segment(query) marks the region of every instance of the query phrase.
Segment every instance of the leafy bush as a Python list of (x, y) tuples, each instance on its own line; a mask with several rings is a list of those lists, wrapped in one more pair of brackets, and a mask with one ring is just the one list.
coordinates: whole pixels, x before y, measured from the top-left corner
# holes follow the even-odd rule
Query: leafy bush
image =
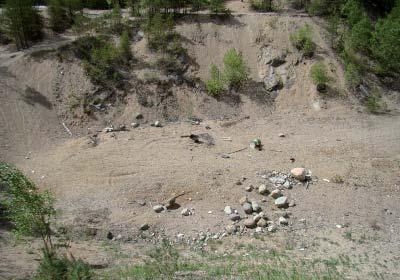
[(329, 77), (328, 77), (326, 68), (324, 64), (320, 62), (313, 64), (313, 66), (311, 68), (311, 77), (315, 85), (316, 85), (320, 87), (324, 87), (329, 81)]
[(312, 28), (307, 23), (306, 25), (302, 27), (295, 32), (290, 35), (290, 40), (295, 47), (299, 50), (302, 51), (303, 55), (307, 57), (311, 57), (313, 54), (315, 50), (315, 45), (312, 39)]
[(14, 41), (18, 49), (28, 48), (31, 42), (37, 41), (41, 39), (43, 34), (42, 32), (43, 22), (42, 18), (36, 8), (32, 6), (32, 0), (22, 0), (18, 1), (12, 0), (7, 0), (1, 15), (3, 19), (2, 20), (3, 30), (8, 38)]
[(248, 79), (249, 70), (246, 64), (243, 59), (242, 55), (232, 48), (225, 53), (223, 61), (224, 63), (224, 78), (226, 82), (229, 87), (238, 88)]
[(172, 15), (165, 17), (162, 14), (158, 13), (150, 17), (149, 17), (145, 25), (145, 29), (149, 48), (155, 50), (166, 50), (169, 40), (174, 36), (173, 30), (174, 24), (173, 20)]
[(374, 44), (373, 45), (373, 51), (374, 57), (376, 57), (382, 68), (388, 71), (394, 71), (400, 74), (400, 53), (398, 49), (400, 45), (400, 1), (397, 1), (397, 5), (393, 9), (389, 15), (384, 19), (379, 20), (376, 26), (376, 30), (373, 35)]
[(349, 33), (347, 40), (348, 40), (348, 45), (355, 51), (361, 52), (368, 53), (370, 48), (371, 43), (372, 31), (372, 26), (371, 22), (367, 16), (364, 16), (359, 22), (355, 23), (353, 27)]
[(41, 261), (38, 268), (37, 272), (33, 279), (36, 280), (52, 280), (56, 279), (63, 280), (89, 280), (93, 278), (93, 274), (88, 264), (80, 260), (70, 260), (65, 257), (61, 258), (54, 256), (50, 257), (45, 255)]
[(272, 6), (272, 0), (250, 0), (250, 4), (251, 8), (257, 11), (272, 11), (273, 7)]
[(206, 82), (206, 86), (208, 94), (212, 96), (217, 96), (221, 94), (224, 89), (224, 84), (222, 75), (216, 65), (212, 64), (211, 67), (210, 74), (211, 78), (207, 81)]
[(61, 0), (51, 0), (49, 3), (48, 9), (49, 17), (49, 23), (52, 30), (56, 32), (62, 32), (69, 27), (69, 23), (68, 21), (66, 12), (62, 5)]
[(384, 112), (387, 108), (387, 104), (383, 101), (381, 96), (377, 93), (372, 93), (366, 100), (366, 106), (369, 112), (372, 113), (376, 114)]
[(120, 38), (119, 47), (119, 52), (122, 59), (128, 61), (132, 59), (132, 54), (130, 46), (129, 37), (129, 35), (127, 31), (124, 31), (121, 36)]

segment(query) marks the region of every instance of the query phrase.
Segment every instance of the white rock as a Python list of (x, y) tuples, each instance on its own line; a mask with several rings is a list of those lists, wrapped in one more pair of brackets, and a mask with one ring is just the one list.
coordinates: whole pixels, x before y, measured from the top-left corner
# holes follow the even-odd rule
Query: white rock
[(275, 200), (275, 205), (280, 208), (282, 207), (286, 207), (288, 203), (288, 198), (284, 196), (282, 196), (280, 197)]
[(267, 187), (264, 183), (263, 185), (260, 185), (258, 189), (259, 193), (262, 194), (266, 194), (268, 191)]
[(162, 205), (155, 205), (153, 208), (153, 210), (157, 213), (159, 213), (163, 211), (164, 210), (164, 206)]
[(279, 217), (279, 224), (282, 225), (288, 225), (288, 220), (287, 219), (283, 217)]
[(291, 170), (291, 173), (292, 177), (300, 181), (304, 181), (306, 178), (307, 173), (305, 169), (303, 168), (295, 168)]
[(189, 216), (191, 213), (189, 209), (188, 208), (184, 208), (181, 212), (182, 215), (185, 216)]
[(274, 232), (278, 229), (277, 228), (275, 224), (270, 224), (267, 229), (269, 233), (270, 232)]
[(260, 227), (257, 227), (255, 231), (257, 232), (255, 233), (262, 233), (263, 231), (264, 230)]
[(259, 212), (261, 211), (261, 207), (258, 202), (253, 201), (252, 203), (251, 201), (251, 205), (254, 212)]
[(231, 206), (226, 206), (224, 209), (225, 214), (229, 215), (233, 213), (233, 208), (232, 210)]
[(243, 205), (248, 202), (248, 200), (247, 196), (244, 196), (240, 198), (239, 201), (240, 205)]

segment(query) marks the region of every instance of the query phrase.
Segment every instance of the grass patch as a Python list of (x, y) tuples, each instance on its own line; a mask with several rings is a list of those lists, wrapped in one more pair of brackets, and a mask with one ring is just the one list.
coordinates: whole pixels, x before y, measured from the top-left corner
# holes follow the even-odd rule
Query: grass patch
[(315, 49), (315, 44), (312, 39), (313, 31), (312, 33), (312, 28), (307, 23), (306, 25), (300, 28), (295, 32), (290, 35), (290, 40), (295, 48), (302, 52), (305, 57), (312, 57), (314, 53)]

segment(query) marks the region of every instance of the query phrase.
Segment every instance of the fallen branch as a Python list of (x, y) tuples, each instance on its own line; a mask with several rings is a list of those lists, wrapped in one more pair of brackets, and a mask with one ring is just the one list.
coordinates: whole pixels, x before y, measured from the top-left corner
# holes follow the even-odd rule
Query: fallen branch
[(72, 136), (72, 132), (70, 130), (65, 124), (64, 121), (62, 124), (63, 126), (70, 136)]

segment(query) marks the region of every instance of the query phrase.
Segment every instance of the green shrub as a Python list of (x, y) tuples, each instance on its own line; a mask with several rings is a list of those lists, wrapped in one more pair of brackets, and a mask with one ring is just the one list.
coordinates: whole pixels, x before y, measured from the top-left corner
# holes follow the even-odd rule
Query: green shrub
[(364, 16), (360, 21), (356, 23), (350, 31), (347, 40), (348, 40), (347, 44), (355, 51), (361, 52), (368, 53), (371, 45), (372, 30), (372, 26), (371, 22), (367, 16)]
[(241, 54), (237, 52), (233, 47), (225, 53), (223, 61), (224, 63), (224, 78), (228, 86), (234, 88), (239, 88), (248, 78), (249, 70)]
[(365, 103), (367, 108), (370, 113), (378, 114), (379, 113), (383, 113), (387, 108), (387, 104), (383, 101), (381, 96), (377, 93), (373, 93), (366, 99), (366, 103)]
[(209, 3), (209, 8), (211, 12), (215, 14), (221, 13), (225, 13), (227, 12), (227, 8), (226, 10), (224, 0), (210, 0)]
[(93, 274), (88, 264), (80, 260), (70, 260), (65, 257), (59, 258), (56, 256), (46, 256), (41, 260), (38, 268), (36, 274), (33, 279), (36, 280), (52, 280), (56, 279), (63, 280), (89, 280), (93, 278)]
[(173, 31), (174, 23), (172, 15), (166, 16), (166, 17), (159, 13), (154, 14), (156, 15), (149, 17), (145, 25), (145, 30), (149, 48), (157, 51), (164, 50), (167, 48), (169, 40), (174, 35)]
[(302, 27), (295, 32), (290, 35), (290, 40), (295, 47), (299, 50), (302, 51), (303, 55), (307, 57), (311, 57), (313, 54), (315, 50), (315, 45), (312, 39), (312, 28), (307, 23), (306, 25)]
[(389, 15), (384, 19), (379, 20), (376, 26), (376, 30), (373, 35), (374, 44), (373, 45), (373, 54), (380, 64), (383, 69), (387, 71), (394, 71), (400, 74), (400, 53), (399, 49), (400, 43), (400, 1), (397, 1), (397, 5), (393, 9)]
[(180, 74), (183, 72), (183, 68), (181, 63), (178, 60), (178, 59), (171, 55), (167, 54), (168, 55), (165, 55), (159, 59), (158, 59), (156, 63), (159, 68), (164, 71), (170, 74)]
[(221, 94), (224, 89), (224, 84), (222, 75), (216, 65), (212, 64), (211, 67), (210, 74), (211, 78), (210, 79), (206, 81), (206, 86), (208, 94), (212, 96), (217, 96)]
[(250, 0), (250, 4), (251, 8), (257, 11), (272, 11), (273, 7), (272, 6), (272, 0)]
[(323, 63), (319, 62), (314, 64), (313, 64), (311, 68), (311, 77), (315, 85), (320, 86), (318, 87), (323, 87), (329, 82), (329, 78), (327, 74), (326, 66)]
[(50, 27), (53, 31), (58, 32), (62, 32), (66, 30), (69, 26), (69, 22), (68, 22), (66, 10), (63, 8), (61, 0), (51, 0), (48, 7), (49, 21)]
[(129, 35), (127, 31), (124, 31), (121, 36), (120, 38), (119, 47), (119, 51), (121, 58), (122, 59), (128, 61), (132, 59), (132, 54), (130, 46), (129, 37)]
[(33, 1), (29, 0), (7, 0), (5, 3), (4, 9), (1, 14), (2, 18), (3, 26), (3, 30), (8, 38), (12, 40), (16, 45), (18, 49), (28, 48), (30, 45), (30, 43), (42, 39), (43, 35), (42, 31), (43, 25), (43, 21), (38, 11), (32, 4)]

